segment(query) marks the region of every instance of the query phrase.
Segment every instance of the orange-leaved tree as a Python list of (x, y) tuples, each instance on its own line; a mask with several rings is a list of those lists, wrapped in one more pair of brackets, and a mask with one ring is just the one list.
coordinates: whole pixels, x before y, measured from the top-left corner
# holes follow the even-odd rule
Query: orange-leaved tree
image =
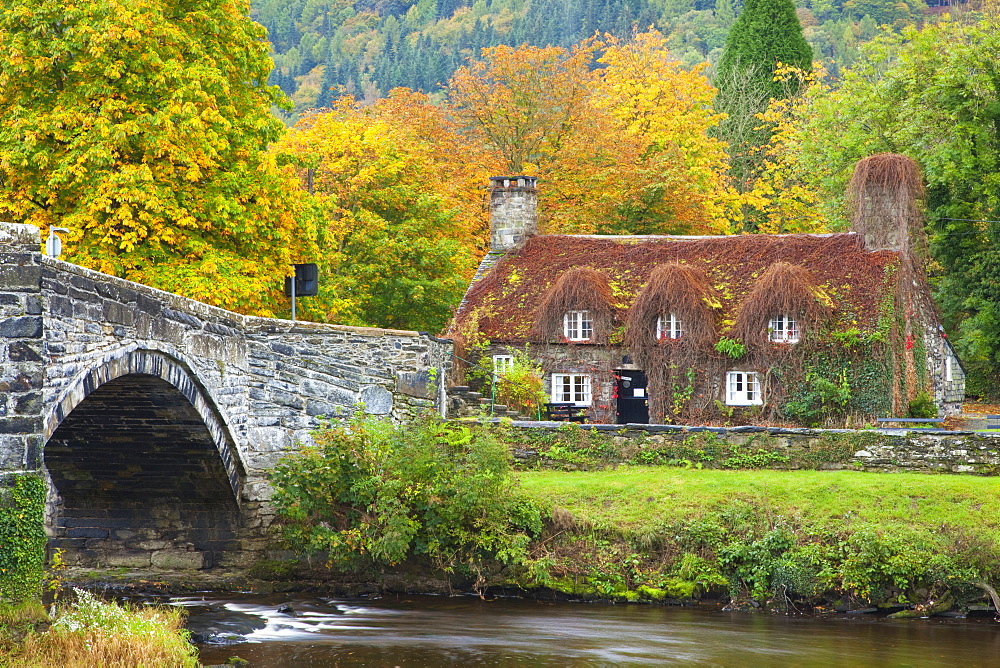
[(709, 110), (714, 91), (700, 70), (686, 71), (667, 54), (664, 41), (658, 33), (643, 33), (624, 43), (610, 36), (589, 39), (572, 48), (498, 47), (483, 50), (482, 58), (457, 71), (447, 89), (453, 114), (469, 135), (494, 153), (509, 173), (522, 172), (538, 176), (543, 197), (540, 221), (545, 231), (587, 233), (701, 233), (727, 231), (723, 205), (730, 196), (724, 184), (725, 160), (724, 146), (707, 134), (720, 117)]
[(266, 314), (273, 312), (289, 263), (308, 255), (313, 236), (307, 203), (292, 174), (279, 169), (265, 148), (284, 131), (269, 109), (284, 100), (279, 90), (266, 84), (272, 66), (262, 28), (249, 19), (246, 0), (203, 0), (195, 3), (160, 0), (9, 0), (0, 13), (0, 41), (5, 47), (0, 63), (0, 217), (38, 226), (68, 226), (67, 259), (93, 268), (230, 308)]

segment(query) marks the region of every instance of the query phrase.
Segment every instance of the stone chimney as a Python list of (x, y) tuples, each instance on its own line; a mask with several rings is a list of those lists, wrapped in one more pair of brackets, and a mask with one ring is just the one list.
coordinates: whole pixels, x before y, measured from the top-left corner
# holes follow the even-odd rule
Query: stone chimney
[(920, 169), (916, 162), (907, 156), (897, 154), (881, 153), (862, 159), (856, 165), (848, 188), (848, 197), (852, 213), (852, 229), (860, 236), (865, 248), (871, 251), (886, 250), (908, 253), (924, 248), (926, 244), (923, 229), (923, 219), (921, 203), (925, 196), (924, 187)]
[(536, 177), (526, 176), (500, 176), (490, 178), (490, 198), (491, 252), (507, 252), (531, 236), (537, 234), (537, 200)]

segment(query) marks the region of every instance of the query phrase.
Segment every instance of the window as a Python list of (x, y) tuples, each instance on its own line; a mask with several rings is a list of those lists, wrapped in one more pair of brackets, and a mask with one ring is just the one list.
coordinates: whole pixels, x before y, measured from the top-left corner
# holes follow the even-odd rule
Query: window
[(945, 381), (950, 382), (954, 380), (953, 368), (953, 364), (952, 357), (946, 354), (945, 361)]
[(727, 405), (736, 406), (763, 405), (763, 401), (760, 390), (757, 372), (729, 371), (727, 375), (727, 390), (726, 401)]
[(570, 341), (587, 341), (591, 339), (593, 334), (593, 326), (591, 317), (589, 311), (568, 311), (564, 316), (564, 337)]
[(552, 374), (552, 403), (572, 403), (578, 406), (590, 406), (592, 400), (590, 376), (585, 374)]
[(769, 322), (769, 340), (773, 342), (784, 343), (797, 343), (800, 337), (798, 327), (796, 322), (791, 316), (785, 315), (778, 315)]
[(684, 334), (682, 320), (677, 317), (673, 312), (668, 315), (660, 315), (657, 320), (657, 339), (678, 339)]
[(493, 370), (496, 375), (502, 375), (508, 372), (513, 366), (513, 355), (493, 355)]

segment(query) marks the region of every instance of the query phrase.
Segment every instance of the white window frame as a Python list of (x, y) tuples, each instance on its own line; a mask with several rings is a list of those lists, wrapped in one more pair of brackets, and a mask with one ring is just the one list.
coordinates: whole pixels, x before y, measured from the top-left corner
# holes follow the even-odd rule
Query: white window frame
[(656, 336), (657, 340), (666, 339), (676, 340), (681, 338), (684, 335), (683, 322), (674, 312), (669, 314), (661, 314), (657, 319), (657, 325)]
[(571, 403), (577, 406), (590, 406), (592, 402), (592, 383), (590, 375), (586, 374), (551, 374), (551, 397), (553, 403)]
[(768, 337), (771, 342), (793, 344), (800, 342), (800, 332), (797, 321), (791, 316), (786, 314), (779, 314), (770, 320), (768, 328)]
[(577, 310), (565, 312), (563, 322), (564, 327), (563, 330), (565, 338), (570, 341), (590, 341), (593, 336), (593, 323), (589, 310)]
[(732, 406), (741, 406), (762, 405), (763, 401), (758, 373), (745, 371), (729, 371), (726, 375), (726, 404)]
[(953, 382), (954, 378), (953, 361), (951, 355), (946, 353), (945, 358), (944, 370), (945, 374), (945, 382)]
[(496, 376), (501, 376), (508, 372), (512, 368), (514, 361), (513, 355), (507, 354), (492, 355), (493, 365), (493, 371)]

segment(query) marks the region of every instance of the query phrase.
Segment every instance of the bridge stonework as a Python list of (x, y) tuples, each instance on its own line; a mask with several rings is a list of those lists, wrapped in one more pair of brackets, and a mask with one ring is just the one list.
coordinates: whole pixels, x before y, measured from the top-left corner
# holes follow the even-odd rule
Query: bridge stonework
[(326, 417), (343, 417), (358, 409), (404, 421), (421, 411), (444, 411), (447, 404), (443, 383), (450, 373), (452, 343), (423, 333), (296, 322), (245, 316), (41, 255), (37, 228), (0, 222), (0, 481), (11, 473), (44, 471), (50, 481), (49, 530), (53, 546), (65, 548), (71, 561), (93, 565), (191, 567), (244, 563), (260, 555), (272, 516), (268, 472), (282, 456), (311, 441), (310, 432)]

